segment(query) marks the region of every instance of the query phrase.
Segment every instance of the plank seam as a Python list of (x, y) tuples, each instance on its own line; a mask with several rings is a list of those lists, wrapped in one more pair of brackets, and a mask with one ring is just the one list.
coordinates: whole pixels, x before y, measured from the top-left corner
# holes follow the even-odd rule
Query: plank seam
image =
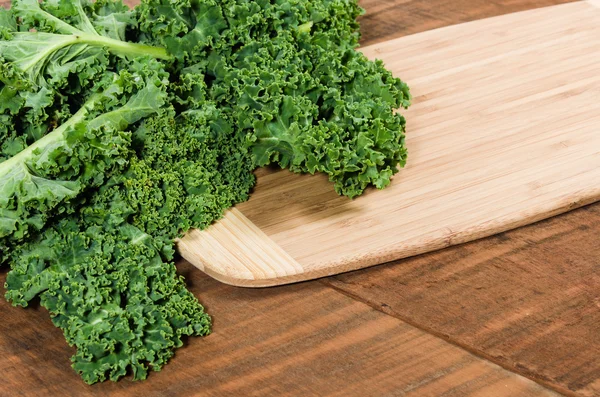
[[(326, 287), (330, 288), (336, 292), (368, 306), (377, 311), (403, 322), (408, 325), (460, 349), (476, 357), (491, 363), (509, 372), (532, 381), (546, 389), (569, 397), (580, 397), (580, 394), (554, 383), (547, 378), (538, 375), (531, 371), (521, 371), (516, 367), (495, 359), (494, 357), (446, 335), (430, 327), (425, 326), (409, 318), (391, 310), (384, 310), (388, 305), (384, 303), (378, 304), (363, 298), (361, 296), (345, 290), (332, 284), (325, 279), (320, 279), (316, 280)], [(336, 278), (340, 283), (342, 281)]]

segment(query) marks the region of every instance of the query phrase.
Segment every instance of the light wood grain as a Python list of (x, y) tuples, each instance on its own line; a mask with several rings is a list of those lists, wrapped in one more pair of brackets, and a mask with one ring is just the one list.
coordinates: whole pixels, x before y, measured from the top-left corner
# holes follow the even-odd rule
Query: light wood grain
[[(258, 276), (262, 278), (283, 278), (290, 274), (298, 274), (305, 271), (292, 257), (251, 222), (236, 208), (231, 208), (221, 220), (212, 226), (210, 233), (204, 233), (198, 230), (192, 230), (184, 241), (178, 243), (178, 250), (182, 256), (194, 262), (200, 269), (216, 278), (229, 279), (234, 283), (241, 278), (252, 280)], [(212, 263), (222, 263), (223, 265), (218, 274), (212, 274)], [(193, 240), (194, 244), (187, 244), (188, 240)]]
[[(240, 233), (222, 234), (223, 230), (246, 226), (229, 217), (205, 231), (188, 235), (178, 244), (184, 257), (221, 281), (235, 285), (258, 287), (299, 281), (349, 271), (462, 243), (531, 223), (597, 201), (600, 197), (600, 11), (589, 2), (580, 2), (513, 14), (427, 32), (363, 48), (368, 57), (382, 59), (395, 74), (408, 82), (415, 98), (413, 107), (407, 112), (409, 164), (395, 179), (392, 186), (382, 191), (372, 191), (353, 201), (335, 195), (325, 177), (294, 175), (288, 172), (262, 172), (251, 200), (238, 206), (238, 210), (264, 233), (265, 246)], [(280, 267), (280, 259), (272, 261), (260, 250), (271, 251), (276, 244), (294, 260)], [(236, 256), (228, 247), (237, 250), (240, 246), (251, 247), (255, 255)], [(220, 241), (216, 246), (205, 242), (215, 237)]]

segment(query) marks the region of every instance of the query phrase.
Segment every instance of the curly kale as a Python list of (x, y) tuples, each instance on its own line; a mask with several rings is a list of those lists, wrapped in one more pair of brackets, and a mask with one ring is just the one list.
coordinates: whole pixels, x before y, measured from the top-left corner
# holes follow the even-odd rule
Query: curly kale
[[(133, 369), (134, 379), (145, 379), (148, 369), (158, 370), (181, 344), (183, 335), (206, 335), (209, 331), (210, 320), (194, 296), (188, 292), (182, 279), (176, 275), (172, 260), (174, 253), (173, 237), (180, 235), (192, 227), (205, 227), (221, 215), (223, 209), (246, 199), (254, 181), (251, 172), (253, 166), (249, 154), (241, 150), (224, 162), (232, 147), (243, 147), (241, 139), (234, 134), (216, 108), (207, 106), (205, 110), (181, 115), (175, 118), (172, 111), (144, 121), (133, 137), (136, 154), (131, 156), (129, 166), (123, 174), (115, 175), (89, 198), (76, 214), (65, 217), (11, 253), (12, 269), (7, 278), (7, 297), (15, 304), (26, 306), (36, 295), (52, 315), (54, 324), (62, 329), (68, 342), (77, 347), (77, 354), (73, 357), (74, 367), (88, 384), (109, 378), (115, 380)], [(237, 178), (240, 171), (244, 173), (244, 178)]]
[(370, 61), (354, 49), (358, 44), (356, 17), (362, 12), (353, 0), (271, 2), (267, 1), (245, 2), (234, 0), (215, 1), (211, 0), (170, 2), (166, 0), (144, 0), (136, 10), (139, 15), (142, 38), (151, 44), (162, 45), (185, 66), (182, 73), (189, 71), (202, 75), (209, 86), (209, 95), (219, 106), (229, 108), (238, 131), (246, 135), (256, 166), (263, 166), (273, 163), (296, 172), (322, 172), (328, 175), (338, 193), (353, 197), (358, 196), (370, 185), (382, 188), (388, 185), (393, 174), (406, 163), (405, 134), (405, 119), (393, 111), (400, 107), (408, 107), (410, 96), (407, 85), (387, 71), (381, 62)]
[[(106, 178), (123, 167), (130, 145), (131, 133), (124, 131), (128, 126), (158, 111), (166, 100), (165, 83), (155, 75), (145, 79), (138, 73), (125, 72), (120, 76), (107, 75), (111, 81), (90, 97), (71, 118), (15, 155), (0, 163), (0, 241), (19, 241), (26, 237), (30, 228), (41, 230), (48, 217), (56, 213), (71, 212), (73, 208), (69, 202), (87, 188), (102, 185)], [(129, 95), (124, 91), (137, 91)]]
[(192, 228), (205, 228), (220, 217), (227, 208), (248, 199), (255, 182), (253, 170), (272, 163), (295, 172), (326, 173), (339, 194), (355, 198), (369, 186), (383, 188), (406, 161), (405, 119), (395, 110), (409, 106), (410, 94), (406, 84), (393, 76), (380, 61), (370, 61), (357, 51), (359, 35), (356, 17), (362, 13), (355, 0), (144, 0), (131, 11), (119, 0), (15, 0), (10, 11), (0, 8), (0, 262), (11, 264), (6, 283), (6, 296), (14, 305), (25, 306), (38, 297), (70, 344), (77, 348), (72, 365), (86, 383), (118, 379), (132, 372), (134, 379), (145, 379), (149, 370), (160, 370), (186, 335), (208, 335), (212, 321), (196, 298), (186, 288), (173, 263), (176, 239)]
[[(105, 1), (93, 3), (79, 1), (47, 1), (41, 4), (36, 0), (21, 0), (13, 2), (11, 10), (0, 9), (0, 126), (0, 161), (15, 154), (70, 118), (73, 114), (98, 87), (111, 82), (108, 74), (118, 72), (123, 59), (147, 58), (153, 54), (159, 57), (167, 57), (165, 50), (137, 43), (126, 42), (118, 39), (129, 28), (135, 24), (131, 10), (127, 14), (114, 3)], [(88, 17), (83, 8), (95, 12)], [(164, 63), (157, 63), (160, 68), (164, 68)], [(111, 20), (116, 22), (109, 27)]]
[(88, 384), (107, 379), (116, 380), (132, 370), (134, 379), (145, 379), (149, 369), (159, 370), (173, 354), (173, 349), (182, 345), (182, 337), (186, 335), (205, 335), (209, 333), (210, 320), (197, 300), (187, 289), (181, 277), (177, 276), (174, 264), (164, 258), (164, 253), (171, 247), (128, 224), (112, 225), (110, 212), (116, 204), (104, 209), (105, 223), (87, 222), (85, 218), (71, 217), (62, 220), (13, 252), (13, 267), (7, 278), (7, 298), (24, 307), (34, 296), (39, 296), (42, 305), (48, 309), (55, 325), (63, 330), (67, 342), (77, 347), (77, 352), (72, 359), (74, 368)]
[[(113, 18), (97, 18), (96, 7), (102, 9), (102, 4), (91, 4), (83, 0), (62, 1), (58, 3), (50, 0), (41, 4), (36, 0), (14, 0), (11, 9), (12, 14), (22, 22), (20, 29), (6, 35), (9, 39), (0, 41), (0, 53), (9, 66), (15, 69), (22, 80), (23, 85), (43, 86), (47, 84), (46, 76), (50, 76), (51, 83), (63, 82), (66, 74), (78, 73), (88, 76), (90, 69), (103, 70), (102, 65), (111, 53), (123, 57), (149, 56), (161, 59), (169, 59), (168, 53), (162, 48), (120, 40), (127, 26), (134, 22), (130, 14), (118, 11), (108, 14)], [(110, 26), (110, 22), (116, 23), (116, 26)]]

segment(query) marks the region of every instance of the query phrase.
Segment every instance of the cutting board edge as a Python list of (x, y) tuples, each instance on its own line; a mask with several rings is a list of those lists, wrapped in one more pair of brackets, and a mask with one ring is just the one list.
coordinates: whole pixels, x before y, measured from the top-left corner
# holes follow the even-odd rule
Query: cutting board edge
[(253, 274), (246, 272), (235, 273), (223, 271), (224, 267), (215, 266), (215, 262), (197, 262), (197, 258), (182, 256), (192, 264), (210, 276), (223, 283), (234, 286), (249, 288), (258, 288), (271, 287), (305, 281), (330, 276), (386, 263), (466, 243), (524, 226), (600, 201), (600, 186), (580, 191), (578, 195), (569, 197), (559, 202), (555, 202), (552, 208), (542, 209), (526, 217), (520, 218), (514, 215), (515, 219), (493, 220), (498, 224), (491, 226), (482, 227), (483, 225), (460, 232), (448, 231), (447, 238), (434, 240), (430, 243), (407, 249), (397, 246), (350, 258), (342, 258), (334, 262), (321, 263), (317, 269), (310, 269), (310, 265), (300, 265), (306, 269), (302, 272), (271, 277), (258, 278)]
[(235, 207), (225, 211), (222, 218), (204, 230), (193, 229), (177, 241), (177, 247), (182, 257), (199, 269), (219, 280), (231, 280), (228, 284), (237, 285), (245, 280), (272, 279), (305, 273), (305, 269), (292, 257)]
[[(472, 241), (540, 221), (600, 200), (600, 186), (596, 188), (585, 188), (562, 199), (548, 204), (542, 208), (538, 207), (535, 213), (529, 213), (525, 216), (520, 211), (520, 219), (514, 214), (506, 217), (486, 221), (460, 232), (448, 231), (446, 236), (440, 227), (439, 241), (419, 245), (413, 243), (411, 247), (399, 247), (398, 243), (388, 248), (375, 250), (371, 252), (360, 252), (353, 255), (339, 256), (333, 261), (301, 264), (291, 257), (291, 262), (297, 264), (291, 269), (286, 265), (286, 270), (276, 269), (263, 264), (263, 275), (257, 277), (248, 270), (248, 266), (255, 267), (252, 263), (241, 270), (220, 258), (222, 265), (214, 266), (214, 260), (200, 260), (200, 255), (194, 254), (191, 263), (212, 277), (224, 283), (241, 287), (259, 288), (286, 284), (333, 275), (364, 268)], [(579, 8), (589, 6), (591, 10), (600, 8), (600, 0), (588, 0), (578, 2), (546, 7), (558, 10), (561, 7)], [(290, 257), (273, 239), (265, 235), (269, 245), (273, 245)], [(441, 30), (472, 23), (468, 22), (435, 30)], [(381, 43), (364, 48), (374, 48), (382, 44)], [(507, 16), (503, 15), (493, 18), (502, 18)], [(224, 250), (224, 254), (232, 254)], [(250, 223), (257, 229), (256, 225)], [(187, 256), (182, 253), (183, 258)], [(391, 41), (404, 39), (400, 38)]]

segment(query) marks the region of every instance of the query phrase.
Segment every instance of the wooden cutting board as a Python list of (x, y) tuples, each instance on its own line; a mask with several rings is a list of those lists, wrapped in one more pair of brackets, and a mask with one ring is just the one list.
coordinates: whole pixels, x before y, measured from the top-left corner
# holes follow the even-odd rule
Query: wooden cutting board
[(341, 273), (470, 241), (521, 226), (600, 200), (600, 1), (594, 0), (544, 8), (449, 27), (389, 41), (361, 49), (368, 57), (382, 59), (388, 68), (408, 83), (414, 97), (413, 106), (407, 111), (409, 162), (385, 191), (371, 190), (353, 201), (336, 195), (324, 175), (296, 175), (286, 171), (260, 170), (256, 189), (250, 200), (228, 211), (223, 219), (204, 231), (193, 230), (177, 243), (181, 255), (204, 272), (225, 283), (248, 287), (272, 286)]

